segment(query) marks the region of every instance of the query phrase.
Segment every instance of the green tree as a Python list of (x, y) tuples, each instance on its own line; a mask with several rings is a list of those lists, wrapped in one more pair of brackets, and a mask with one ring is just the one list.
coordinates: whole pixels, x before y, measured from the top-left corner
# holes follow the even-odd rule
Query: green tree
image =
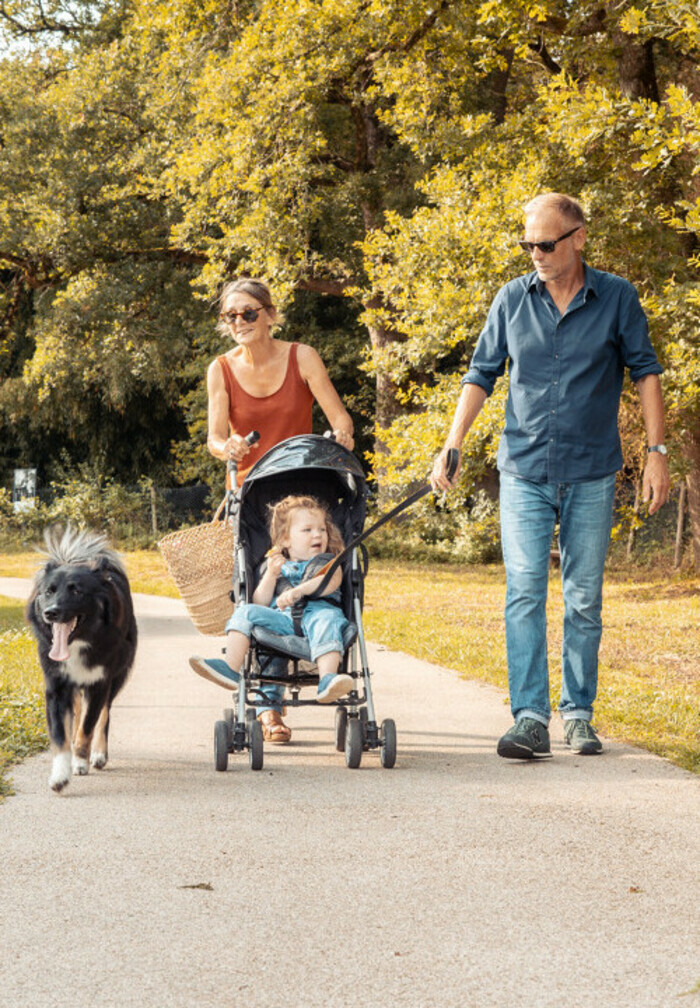
[[(137, 61), (114, 38), (114, 11), (108, 7), (104, 35), (92, 24), (67, 47), (46, 47), (16, 54), (0, 62), (0, 125), (4, 141), (0, 149), (0, 261), (4, 283), (0, 296), (2, 387), (0, 397), (6, 464), (35, 462), (46, 479), (63, 448), (78, 462), (91, 456), (105, 472), (135, 481), (144, 471), (158, 476), (166, 470), (171, 440), (186, 433), (180, 409), (181, 370), (192, 350), (193, 333), (204, 324), (205, 309), (190, 287), (195, 261), (169, 245), (174, 209), (153, 198), (138, 180), (149, 154), (144, 138), (155, 133), (136, 95)], [(60, 16), (62, 7), (46, 8), (47, 19)]]
[[(420, 184), (427, 201), (410, 216), (388, 215), (386, 224), (363, 244), (370, 288), (375, 298), (391, 297), (396, 329), (403, 335), (374, 363), (400, 381), (412, 370), (422, 370), (427, 380), (408, 391), (419, 412), (401, 417), (387, 436), (395, 465), (384, 477), (400, 486), (426, 468), (426, 456), (412, 468), (410, 445), (425, 445), (428, 457), (443, 438), (456, 394), (455, 369), (464, 371), (493, 295), (502, 282), (530, 267), (517, 248), (522, 205), (537, 192), (554, 188), (579, 195), (592, 222), (586, 256), (593, 265), (625, 275), (638, 286), (649, 317), (653, 339), (666, 368), (665, 383), (675, 476), (688, 478), (697, 566), (700, 562), (700, 451), (698, 359), (698, 110), (697, 31), (679, 3), (657, 3), (644, 14), (635, 7), (568, 12), (551, 8), (517, 22), (516, 7), (490, 5), (495, 20), (514, 15), (500, 26), (513, 54), (508, 66), (503, 119), (468, 114), (461, 119), (462, 138), (448, 137), (439, 164)], [(470, 440), (464, 488), (493, 454), (493, 439), (502, 419), (496, 402)], [(420, 117), (409, 108), (395, 128), (418, 150), (421, 146)], [(643, 433), (636, 405), (636, 422), (623, 424), (631, 432), (627, 455), (632, 465)]]

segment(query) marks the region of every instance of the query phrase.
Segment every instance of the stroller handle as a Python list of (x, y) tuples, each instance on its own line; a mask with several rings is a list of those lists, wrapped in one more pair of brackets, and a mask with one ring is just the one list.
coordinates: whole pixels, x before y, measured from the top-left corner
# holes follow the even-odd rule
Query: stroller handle
[[(258, 431), (252, 430), (245, 436), (244, 441), (250, 446), (251, 446), (261, 439)], [(227, 462), (227, 472), (233, 477), (237, 472), (238, 467), (236, 461), (230, 458)]]

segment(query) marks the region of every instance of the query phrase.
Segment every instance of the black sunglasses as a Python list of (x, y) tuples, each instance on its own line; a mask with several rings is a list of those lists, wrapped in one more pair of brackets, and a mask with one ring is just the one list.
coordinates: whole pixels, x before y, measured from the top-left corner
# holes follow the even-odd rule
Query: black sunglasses
[(236, 319), (240, 316), (244, 322), (251, 323), (256, 321), (260, 312), (266, 309), (262, 308), (255, 309), (250, 307), (246, 307), (242, 311), (238, 312), (231, 310), (221, 313), (220, 318), (232, 326), (235, 325)]
[(556, 245), (563, 240), (569, 237), (580, 229), (581, 225), (575, 227), (558, 238), (554, 240), (550, 240), (535, 242), (520, 240), (518, 244), (525, 252), (532, 253), (536, 247), (544, 253), (550, 253), (554, 251)]

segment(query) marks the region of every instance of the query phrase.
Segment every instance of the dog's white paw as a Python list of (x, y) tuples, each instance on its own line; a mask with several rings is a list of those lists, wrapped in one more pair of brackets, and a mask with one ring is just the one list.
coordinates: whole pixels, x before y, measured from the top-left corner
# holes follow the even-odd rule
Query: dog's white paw
[(49, 782), (51, 789), (58, 793), (64, 789), (69, 783), (71, 774), (71, 754), (68, 752), (62, 752), (53, 757), (52, 766)]
[(106, 752), (97, 751), (92, 753), (91, 752), (90, 763), (93, 768), (100, 770), (106, 766), (108, 757)]
[(89, 771), (89, 765), (87, 759), (81, 757), (73, 756), (72, 761), (72, 774), (80, 776), (87, 775)]

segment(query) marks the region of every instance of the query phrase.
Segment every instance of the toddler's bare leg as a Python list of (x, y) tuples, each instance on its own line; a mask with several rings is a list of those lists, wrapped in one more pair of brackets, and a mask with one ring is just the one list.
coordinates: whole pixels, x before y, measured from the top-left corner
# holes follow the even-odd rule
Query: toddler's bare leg
[(250, 642), (248, 637), (240, 631), (232, 630), (227, 633), (227, 641), (226, 658), (227, 662), (235, 672), (239, 672), (249, 648)]
[(332, 651), (320, 656), (317, 660), (317, 664), (320, 678), (328, 674), (336, 674), (339, 670), (341, 656), (339, 652)]

